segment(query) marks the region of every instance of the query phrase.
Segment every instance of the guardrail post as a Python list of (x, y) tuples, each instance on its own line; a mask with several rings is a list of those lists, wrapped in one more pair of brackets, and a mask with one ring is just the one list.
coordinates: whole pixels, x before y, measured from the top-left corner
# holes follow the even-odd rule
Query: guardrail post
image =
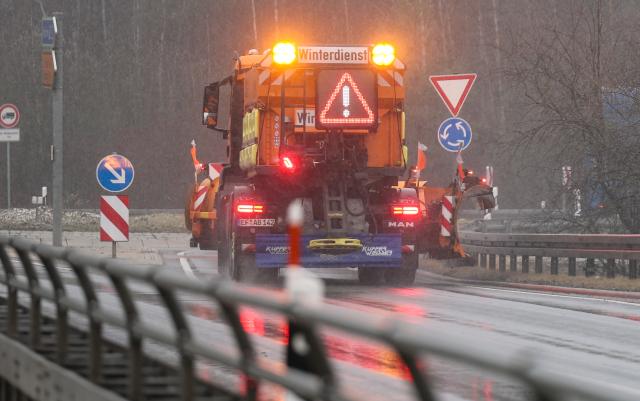
[(558, 257), (551, 257), (551, 261), (550, 272), (552, 275), (558, 275)]
[(40, 287), (38, 277), (31, 260), (29, 251), (30, 243), (23, 240), (12, 240), (12, 244), (18, 255), (27, 278), (29, 284), (30, 300), (29, 317), (30, 315), (29, 337), (30, 343), (32, 348), (36, 349), (40, 346), (41, 334), (41, 298), (39, 294)]
[(17, 289), (15, 286), (15, 270), (5, 248), (6, 244), (0, 242), (0, 258), (5, 276), (5, 280), (7, 287), (7, 295), (8, 299), (7, 304), (8, 313), (7, 324), (7, 335), (14, 338), (17, 337), (17, 324), (18, 302), (18, 296)]
[(506, 270), (506, 255), (499, 255), (499, 271), (501, 272), (505, 272)]
[(572, 257), (571, 257), (569, 258), (568, 259), (568, 272), (569, 276), (576, 276), (576, 258)]
[(155, 285), (167, 308), (172, 318), (177, 335), (176, 338), (176, 348), (179, 352), (180, 360), (181, 395), (183, 401), (191, 401), (194, 397), (194, 391), (195, 375), (194, 371), (195, 365), (194, 357), (187, 347), (191, 342), (192, 335), (181, 307), (172, 290), (159, 285), (156, 281)]
[(60, 301), (66, 297), (66, 290), (62, 280), (56, 267), (53, 259), (44, 255), (38, 244), (34, 249), (39, 258), (42, 262), (48, 275), (54, 290), (56, 310), (56, 359), (59, 364), (63, 363), (66, 356), (68, 345), (68, 311), (66, 306)]
[(586, 259), (585, 274), (586, 277), (590, 277), (595, 275), (595, 260), (591, 258)]
[(513, 272), (517, 272), (517, 255), (510, 255), (510, 271)]
[(128, 399), (135, 401), (143, 399), (143, 393), (142, 389), (143, 385), (142, 371), (143, 363), (143, 350), (142, 337), (135, 329), (140, 320), (138, 312), (134, 301), (124, 279), (110, 269), (112, 262), (105, 259), (98, 267), (105, 272), (111, 281), (119, 297), (125, 313), (126, 321), (126, 329), (128, 337), (129, 345), (128, 355), (129, 359), (129, 364), (128, 368), (129, 374), (129, 378)]
[(609, 278), (614, 278), (616, 275), (616, 268), (615, 259), (607, 259), (606, 266), (606, 277)]
[(489, 268), (492, 270), (496, 270), (496, 255), (494, 254), (490, 254), (489, 257)]
[(637, 279), (637, 260), (629, 260), (629, 264), (628, 269), (629, 270), (628, 275), (629, 279)]
[(86, 271), (86, 267), (73, 261), (74, 253), (70, 252), (67, 260), (72, 270), (76, 276), (80, 285), (86, 300), (87, 308), (87, 316), (89, 320), (89, 339), (88, 350), (89, 358), (88, 362), (89, 372), (89, 380), (95, 383), (101, 382), (102, 368), (102, 323), (96, 316), (100, 308), (99, 301), (93, 284)]
[(218, 299), (214, 298), (221, 308), (228, 323), (231, 327), (237, 344), (242, 354), (243, 366), (245, 370), (245, 375), (247, 394), (247, 399), (251, 401), (256, 400), (259, 382), (247, 374), (248, 369), (255, 364), (255, 352), (252, 344), (242, 325), (237, 308), (233, 304), (224, 302)]
[(487, 254), (483, 253), (481, 253), (479, 254), (480, 260), (480, 264), (481, 268), (487, 268)]
[(522, 273), (529, 273), (529, 256), (525, 255), (523, 255), (522, 258), (522, 270), (521, 268)]
[(536, 274), (540, 274), (543, 273), (543, 257), (541, 256), (535, 256), (535, 272)]

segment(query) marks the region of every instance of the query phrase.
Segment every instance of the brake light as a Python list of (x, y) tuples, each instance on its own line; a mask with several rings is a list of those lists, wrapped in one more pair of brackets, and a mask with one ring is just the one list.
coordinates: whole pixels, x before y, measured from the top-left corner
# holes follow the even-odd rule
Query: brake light
[(396, 216), (414, 216), (419, 214), (419, 207), (414, 205), (393, 205), (392, 208), (392, 214)]
[(244, 202), (242, 203), (238, 203), (236, 206), (236, 212), (240, 214), (260, 214), (264, 212), (264, 206), (260, 204)]
[(295, 165), (290, 157), (286, 156), (284, 157), (283, 158), (283, 165), (286, 169), (293, 170), (295, 167)]
[(297, 171), (299, 166), (299, 158), (296, 154), (292, 153), (284, 153), (280, 158), (280, 166), (281, 170), (287, 173), (293, 173)]

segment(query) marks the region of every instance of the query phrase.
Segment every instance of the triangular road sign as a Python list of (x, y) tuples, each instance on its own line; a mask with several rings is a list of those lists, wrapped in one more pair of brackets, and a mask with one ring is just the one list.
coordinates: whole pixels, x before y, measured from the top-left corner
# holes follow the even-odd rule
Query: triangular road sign
[(442, 75), (430, 76), (430, 80), (432, 84), (452, 115), (456, 117), (460, 111), (473, 84), (477, 76), (474, 72), (469, 74)]
[(323, 126), (329, 127), (334, 126), (343, 126), (366, 127), (375, 124), (375, 113), (361, 92), (352, 76), (349, 72), (345, 72), (332, 92), (331, 95), (322, 108), (319, 117), (319, 123)]

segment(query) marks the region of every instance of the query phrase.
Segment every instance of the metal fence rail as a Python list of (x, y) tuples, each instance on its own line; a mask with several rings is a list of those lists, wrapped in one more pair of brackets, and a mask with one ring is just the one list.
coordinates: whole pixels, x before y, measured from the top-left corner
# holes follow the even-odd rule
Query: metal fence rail
[[(529, 261), (533, 256), (535, 273), (542, 273), (545, 259), (549, 261), (549, 270), (551, 274), (559, 274), (559, 263), (561, 259), (566, 259), (568, 275), (577, 276), (577, 259), (585, 259), (584, 271), (586, 275), (593, 275), (596, 270), (596, 260), (602, 260), (605, 274), (609, 277), (615, 277), (618, 273), (635, 280), (638, 275), (638, 260), (640, 260), (640, 235), (569, 234), (505, 234), (491, 233), (461, 232), (460, 237), (464, 247), (467, 252), (478, 256), (480, 266), (495, 270), (497, 265), (497, 269), (503, 272), (507, 270), (507, 257), (509, 257), (509, 271), (529, 273)], [(520, 270), (518, 264), (520, 258)]]
[[(343, 391), (321, 339), (320, 328), (330, 328), (380, 342), (390, 346), (408, 367), (417, 400), (438, 400), (429, 376), (418, 359), (427, 356), (439, 356), (517, 380), (530, 389), (534, 399), (540, 401), (575, 399), (598, 401), (638, 401), (640, 392), (583, 379), (570, 373), (570, 369), (547, 370), (526, 352), (492, 349), (478, 340), (462, 342), (438, 330), (425, 331), (416, 325), (381, 314), (366, 313), (330, 305), (293, 304), (285, 295), (264, 292), (227, 281), (203, 282), (163, 268), (132, 266), (119, 261), (95, 257), (73, 251), (0, 236), (0, 258), (4, 275), (0, 280), (6, 288), (6, 306), (1, 328), (13, 341), (25, 343), (35, 352), (42, 348), (42, 334), (45, 323), (52, 323), (56, 352), (48, 358), (64, 366), (70, 345), (69, 312), (73, 311), (86, 316), (89, 322), (87, 357), (84, 361), (85, 376), (90, 382), (108, 387), (108, 382), (104, 378), (106, 344), (103, 340), (103, 328), (108, 325), (124, 329), (128, 338), (127, 384), (121, 394), (131, 400), (152, 399), (145, 391), (144, 384), (152, 373), (144, 369), (143, 344), (147, 341), (159, 342), (179, 354), (179, 398), (185, 401), (205, 399), (255, 399), (260, 384), (266, 381), (280, 385), (309, 400), (353, 400)], [(240, 306), (250, 306), (285, 316), (318, 340), (310, 342), (309, 355), (315, 359), (313, 374), (290, 368), (284, 371), (269, 366), (259, 359), (255, 343), (244, 330), (239, 317)], [(219, 305), (235, 337), (238, 353), (233, 353), (215, 344), (201, 342), (191, 329), (176, 292), (202, 295)], [(242, 372), (246, 380), (245, 392), (239, 394), (197, 391), (199, 383), (195, 376), (195, 358), (217, 362)], [(157, 290), (176, 330), (164, 330), (144, 324), (128, 285), (137, 281), (151, 285)], [(94, 270), (104, 273), (111, 281), (121, 302), (125, 315), (116, 313), (102, 305), (90, 276)], [(74, 301), (67, 293), (67, 289), (58, 268), (61, 263), (70, 266), (83, 292), (86, 303)], [(43, 299), (55, 304), (55, 319), (49, 321), (42, 313)], [(35, 268), (34, 261), (43, 264), (50, 285), (44, 285)], [(28, 315), (22, 316), (19, 294), (26, 295), (30, 301)], [(18, 267), (25, 271), (26, 281), (17, 274)], [(25, 327), (20, 327), (20, 319), (29, 321)]]

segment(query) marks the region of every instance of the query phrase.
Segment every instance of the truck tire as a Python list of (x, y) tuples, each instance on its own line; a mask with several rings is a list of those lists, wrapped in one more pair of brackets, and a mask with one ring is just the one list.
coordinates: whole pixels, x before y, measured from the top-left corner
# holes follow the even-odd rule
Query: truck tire
[(219, 243), (218, 244), (217, 257), (218, 273), (223, 277), (228, 278), (232, 277), (229, 267), (229, 257), (230, 237), (228, 227), (229, 227), (228, 220), (229, 207), (228, 203), (220, 208), (221, 213), (219, 214), (217, 222), (218, 222), (217, 226)]
[(408, 286), (413, 285), (418, 265), (419, 252), (412, 252), (408, 254), (403, 254), (402, 259), (402, 268), (394, 268), (386, 269), (384, 276), (385, 280), (388, 285), (399, 286)]
[(200, 250), (215, 250), (217, 247), (217, 245), (214, 232), (210, 225), (207, 220), (207, 222), (203, 224), (201, 235), (198, 242)]
[(241, 245), (237, 239), (237, 231), (234, 229), (231, 236), (229, 251), (229, 266), (234, 280), (241, 282), (264, 285), (268, 285), (276, 283), (278, 277), (279, 269), (275, 268), (270, 268), (260, 269), (256, 267), (256, 258), (255, 254), (248, 254), (244, 253), (240, 250)]
[(358, 275), (359, 283), (363, 285), (380, 285), (384, 283), (385, 277), (385, 269), (381, 268), (374, 268), (358, 267)]

